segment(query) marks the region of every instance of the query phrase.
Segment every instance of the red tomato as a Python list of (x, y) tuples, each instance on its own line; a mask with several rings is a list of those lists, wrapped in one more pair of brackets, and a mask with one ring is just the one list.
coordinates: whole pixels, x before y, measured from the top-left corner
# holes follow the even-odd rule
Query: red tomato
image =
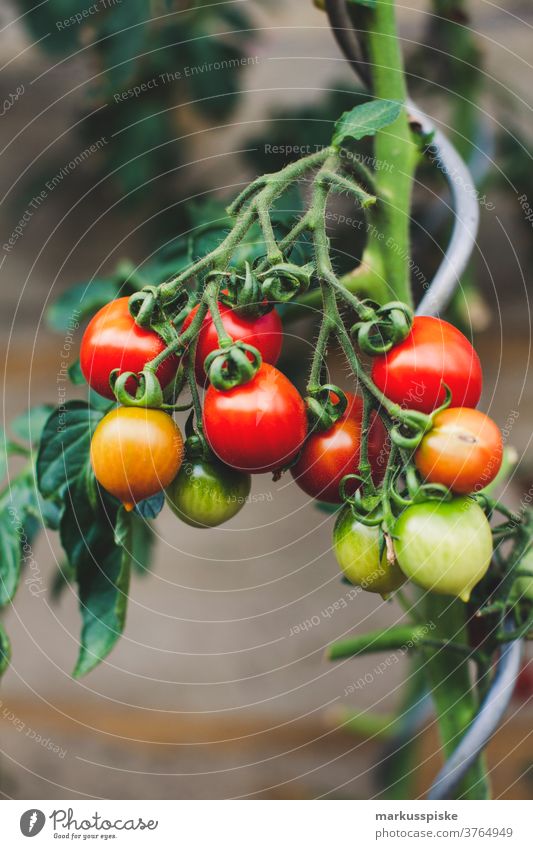
[(424, 436), (415, 456), (415, 462), (418, 469), (428, 482), (443, 484), (456, 493), (467, 494), (482, 489), (494, 479), (501, 466), (503, 454), (503, 445), (501, 432), (495, 422), (480, 411), (464, 407), (446, 409), (435, 416), (433, 428)]
[[(297, 463), (290, 469), (293, 477), (302, 490), (314, 498), (331, 503), (341, 503), (339, 487), (342, 478), (346, 475), (358, 472), (360, 449), (363, 402), (361, 397), (346, 393), (348, 401), (347, 410), (329, 430), (313, 433), (308, 437)], [(368, 452), (374, 479), (377, 484), (382, 478), (385, 470), (388, 455), (386, 430), (378, 415), (374, 412), (369, 433)], [(347, 490), (352, 495), (358, 485), (354, 482)]]
[(264, 362), (251, 381), (227, 391), (218, 391), (211, 385), (207, 390), (204, 401), (203, 419), (205, 435), (214, 453), (225, 463), (234, 468), (253, 473), (267, 472), (280, 468), (292, 460), (304, 442), (307, 429), (306, 411), (304, 401), (292, 383), (279, 370)]
[[(165, 342), (152, 330), (139, 327), (129, 313), (127, 296), (113, 301), (99, 310), (89, 323), (82, 338), (80, 354), (80, 363), (83, 374), (90, 386), (101, 395), (110, 399), (115, 399), (109, 383), (109, 377), (112, 370), (118, 368), (121, 372), (128, 371), (139, 373), (146, 364), (166, 348)], [(162, 386), (167, 385), (175, 375), (178, 361), (172, 356), (164, 361), (156, 372)], [(127, 387), (130, 392), (135, 392), (135, 381), (128, 381)]]
[[(282, 323), (276, 308), (263, 315), (255, 318), (239, 316), (230, 308), (218, 303), (224, 327), (228, 335), (235, 341), (242, 341), (257, 348), (261, 355), (264, 362), (275, 365), (279, 357), (282, 345)], [(195, 370), (197, 382), (201, 385), (205, 385), (207, 378), (203, 365), (208, 354), (219, 348), (217, 333), (209, 312), (205, 318), (199, 333), (195, 361)], [(183, 325), (182, 331), (186, 330), (191, 323), (198, 309), (198, 305), (191, 310)]]
[(388, 353), (375, 358), (372, 369), (372, 378), (377, 387), (391, 400), (407, 409), (418, 409), (428, 414), (445, 401), (444, 383), (450, 388), (452, 395), (451, 406), (456, 407), (475, 407), (479, 401), (482, 385), (482, 373), (479, 358), (467, 338), (454, 326), (440, 319), (423, 316), (415, 317), (412, 329), (404, 341), (392, 348)]

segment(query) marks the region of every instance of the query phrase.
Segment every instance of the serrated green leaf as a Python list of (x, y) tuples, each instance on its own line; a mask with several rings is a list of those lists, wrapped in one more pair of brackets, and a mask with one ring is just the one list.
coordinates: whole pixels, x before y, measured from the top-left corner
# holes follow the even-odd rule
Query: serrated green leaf
[(0, 511), (0, 607), (8, 604), (14, 596), (20, 579), (21, 544), (21, 539), (17, 530), (18, 528), (23, 535), (24, 531), (21, 518), (16, 509), (8, 503), (6, 507)]
[(99, 309), (110, 301), (117, 297), (120, 288), (118, 282), (113, 279), (98, 278), (74, 285), (56, 299), (47, 310), (46, 319), (49, 326), (59, 332), (66, 332), (77, 329), (76, 325), (86, 318), (91, 316)]
[[(121, 515), (126, 511), (119, 510), (117, 502), (99, 490), (99, 501), (95, 509), (89, 500), (85, 483), (81, 475), (67, 493), (67, 501), (60, 525), (60, 539), (69, 561), (75, 568), (82, 624), (78, 659), (73, 673), (74, 677), (80, 677), (88, 673), (109, 654), (122, 633), (125, 622), (131, 565), (128, 542), (130, 529), (129, 521)], [(115, 538), (115, 522), (121, 523), (116, 537), (123, 543), (117, 546)]]
[(39, 490), (44, 498), (60, 500), (69, 484), (83, 472), (88, 458), (92, 432), (104, 414), (88, 406), (84, 401), (68, 401), (64, 406), (53, 411), (44, 426), (38, 453), (36, 470)]
[(24, 413), (12, 420), (10, 426), (14, 434), (20, 439), (32, 445), (37, 444), (40, 440), (43, 429), (53, 409), (52, 405), (41, 405), (29, 409)]
[(336, 123), (332, 139), (332, 145), (339, 147), (345, 139), (359, 140), (367, 136), (372, 136), (379, 130), (393, 123), (399, 116), (403, 105), (397, 101), (373, 100), (359, 105), (342, 115)]
[(0, 677), (3, 675), (9, 665), (11, 657), (11, 647), (9, 639), (1, 623), (0, 624)]

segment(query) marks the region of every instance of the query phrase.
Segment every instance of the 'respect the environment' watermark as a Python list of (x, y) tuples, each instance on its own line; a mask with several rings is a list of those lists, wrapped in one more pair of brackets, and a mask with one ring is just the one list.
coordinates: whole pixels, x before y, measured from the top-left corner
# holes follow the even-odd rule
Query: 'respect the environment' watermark
[(196, 76), (206, 73), (218, 72), (226, 70), (231, 70), (242, 67), (259, 64), (260, 60), (259, 56), (225, 59), (212, 62), (207, 62), (201, 65), (187, 66), (177, 71), (166, 71), (127, 89), (114, 93), (113, 98), (116, 103), (136, 98), (155, 89)]
[(23, 235), (32, 218), (54, 190), (78, 167), (95, 153), (102, 149), (109, 141), (103, 136), (95, 142), (84, 149), (65, 165), (52, 177), (46, 182), (44, 187), (30, 200), (22, 216), (2, 248), (5, 253), (10, 253)]

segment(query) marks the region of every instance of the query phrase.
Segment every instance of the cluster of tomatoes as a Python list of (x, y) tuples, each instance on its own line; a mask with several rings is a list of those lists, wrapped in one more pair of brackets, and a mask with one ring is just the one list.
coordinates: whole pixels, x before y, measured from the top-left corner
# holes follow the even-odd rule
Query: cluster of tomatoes
[[(289, 468), (299, 488), (318, 500), (340, 505), (359, 485), (357, 479), (363, 435), (363, 400), (346, 392), (341, 415), (327, 428), (309, 427), (306, 403), (294, 385), (275, 367), (282, 347), (282, 325), (275, 308), (257, 317), (246, 316), (220, 303), (220, 316), (228, 337), (254, 347), (261, 356), (261, 364), (251, 380), (224, 391), (210, 384), (203, 366), (208, 356), (219, 348), (218, 334), (209, 312), (203, 322), (196, 343), (194, 367), (197, 383), (206, 388), (200, 429), (205, 441), (202, 451), (189, 440), (185, 443), (177, 426), (167, 411), (135, 406), (115, 406), (100, 422), (91, 441), (91, 457), (94, 473), (102, 486), (122, 501), (127, 509), (164, 488), (173, 512), (195, 527), (213, 527), (232, 517), (243, 506), (250, 491), (250, 475)], [(386, 353), (373, 358), (371, 380), (384, 397), (402, 409), (434, 415), (411, 459), (422, 481), (448, 488), (447, 498), (404, 501), (387, 546), (379, 532), (381, 517), (362, 523), (347, 503), (337, 517), (333, 543), (339, 564), (350, 581), (385, 596), (409, 578), (422, 587), (467, 598), (488, 567), (492, 553), (492, 535), (485, 514), (471, 496), (494, 480), (502, 461), (502, 437), (495, 423), (475, 408), (481, 395), (482, 375), (478, 356), (462, 332), (437, 318), (416, 317), (408, 336)], [(128, 298), (117, 299), (99, 311), (87, 327), (81, 346), (81, 368), (92, 389), (114, 400), (109, 378), (114, 371), (138, 373), (167, 346), (154, 330), (138, 327), (128, 311)], [(390, 441), (378, 410), (369, 419), (366, 450), (375, 487), (381, 485), (389, 459)], [(174, 378), (180, 360), (170, 355), (160, 364), (156, 375), (163, 388)], [(187, 315), (182, 332), (194, 321), (197, 306)]]

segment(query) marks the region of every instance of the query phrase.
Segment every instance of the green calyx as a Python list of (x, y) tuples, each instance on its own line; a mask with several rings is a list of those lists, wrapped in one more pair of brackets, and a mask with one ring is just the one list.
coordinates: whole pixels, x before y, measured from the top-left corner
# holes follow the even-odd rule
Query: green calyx
[[(347, 408), (348, 401), (346, 395), (338, 386), (331, 384), (327, 384), (322, 386), (311, 394), (305, 399), (310, 432), (329, 430), (344, 414)], [(331, 399), (333, 394), (337, 400)]]
[(138, 326), (147, 327), (151, 325), (158, 302), (159, 295), (157, 287), (153, 286), (148, 286), (130, 296), (128, 305), (130, 313)]
[[(398, 344), (406, 338), (411, 329), (413, 321), (413, 311), (408, 305), (398, 301), (394, 301), (381, 306), (374, 304), (370, 305), (374, 311), (374, 315), (368, 319), (363, 318), (352, 326), (351, 333), (356, 340), (359, 347), (364, 353), (374, 356), (388, 352), (394, 345)], [(371, 302), (364, 301), (365, 306)]]
[(218, 390), (225, 391), (248, 382), (253, 378), (260, 367), (262, 362), (261, 354), (256, 348), (241, 341), (230, 343), (227, 347), (222, 347), (210, 353), (206, 358), (204, 364), (204, 369), (209, 378), (210, 383)]
[[(146, 368), (138, 374), (131, 372), (119, 372), (118, 368), (112, 371), (110, 377), (110, 385), (119, 404), (126, 406), (153, 408), (162, 408), (164, 400), (163, 391), (155, 373), (151, 368)], [(133, 395), (127, 386), (136, 387)]]

